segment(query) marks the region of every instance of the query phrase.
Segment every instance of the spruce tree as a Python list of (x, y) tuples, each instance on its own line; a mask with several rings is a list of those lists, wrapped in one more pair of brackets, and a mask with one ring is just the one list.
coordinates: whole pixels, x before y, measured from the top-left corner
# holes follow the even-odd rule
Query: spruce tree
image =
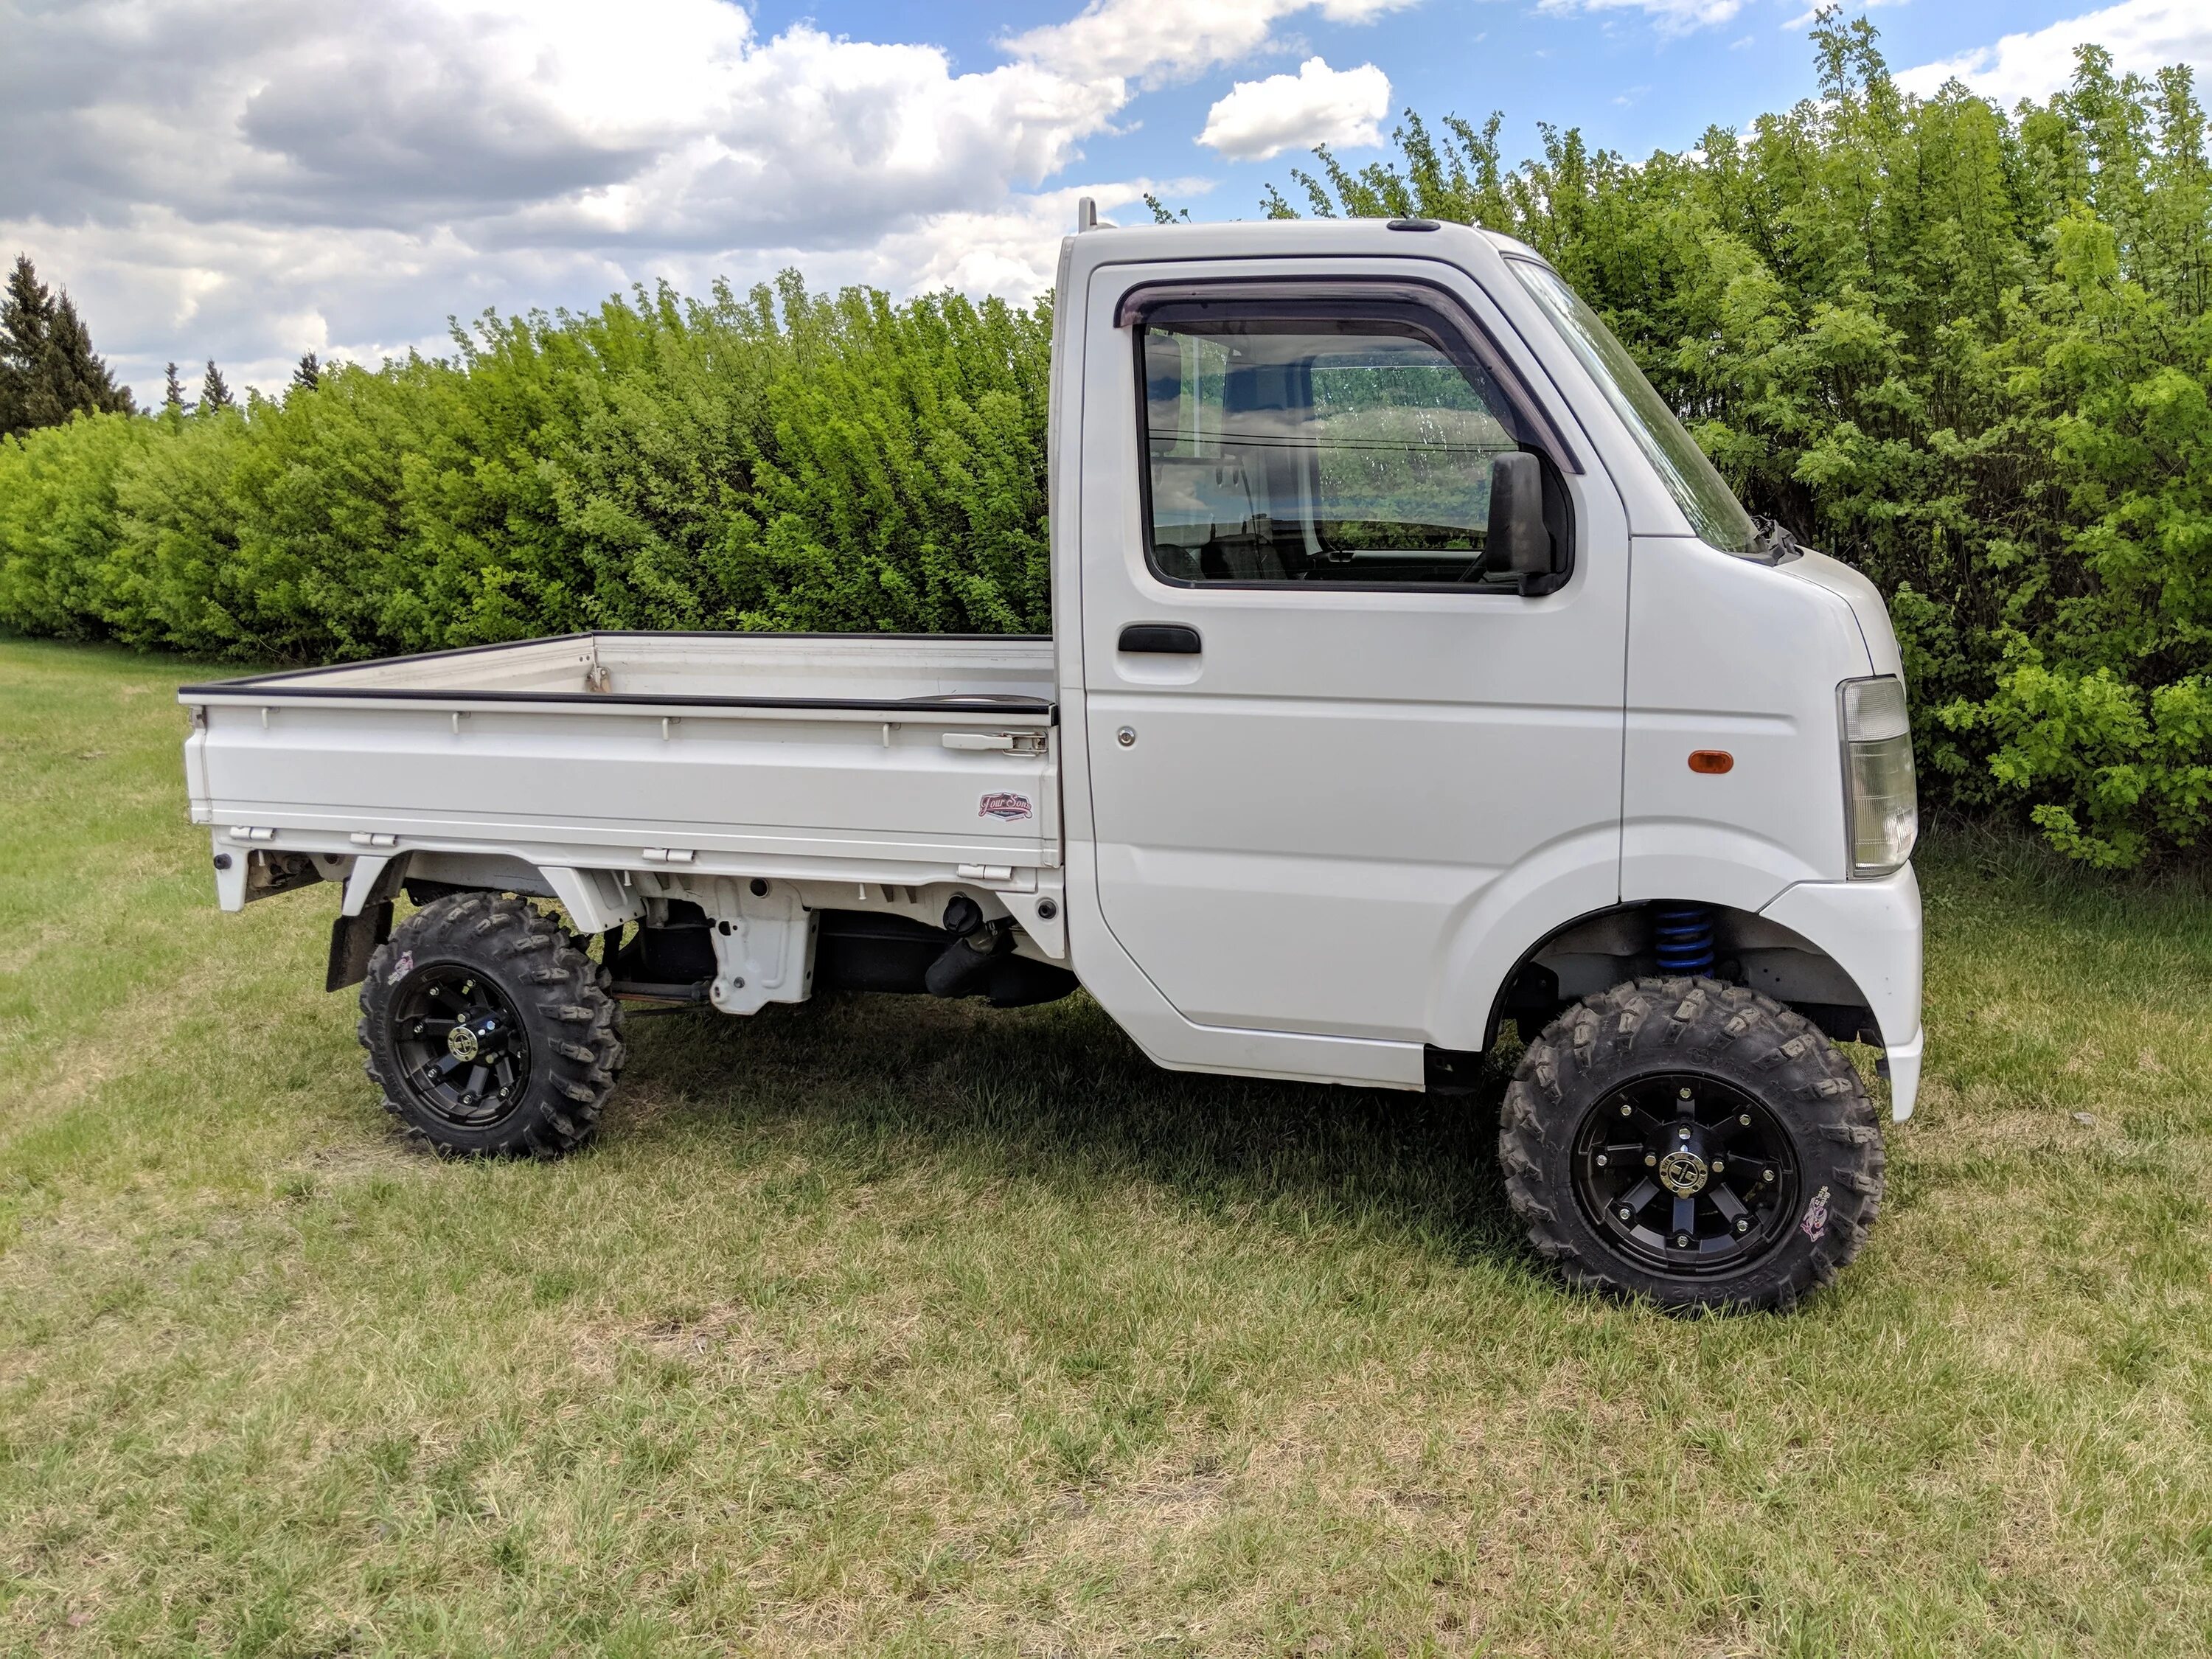
[(63, 423), (80, 412), (131, 412), (136, 405), (128, 388), (118, 386), (106, 365), (93, 350), (88, 331), (66, 291), (57, 297), (40, 281), (28, 255), (19, 255), (0, 302), (0, 435)]
[(186, 410), (182, 384), (177, 363), (173, 361), (167, 364), (163, 406), (165, 410), (173, 410), (180, 414)]
[(58, 297), (40, 368), (35, 377), (57, 410), (56, 424), (79, 412), (107, 413), (135, 413), (135, 399), (128, 387), (118, 386), (107, 365), (94, 350), (88, 332), (65, 290)]
[(204, 413), (234, 406), (235, 401), (214, 360), (207, 360), (198, 411)]
[(46, 412), (36, 384), (54, 322), (54, 305), (48, 289), (38, 281), (33, 263), (27, 254), (19, 254), (0, 301), (0, 437), (53, 422), (38, 417)]
[(291, 377), (291, 385), (295, 389), (310, 391), (316, 390), (319, 384), (320, 365), (316, 353), (310, 351), (302, 356)]

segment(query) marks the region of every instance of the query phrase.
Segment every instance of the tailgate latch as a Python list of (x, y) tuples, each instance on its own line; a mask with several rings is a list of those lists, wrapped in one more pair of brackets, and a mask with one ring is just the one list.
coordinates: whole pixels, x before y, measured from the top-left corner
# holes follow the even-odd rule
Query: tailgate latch
[(992, 732), (951, 730), (942, 735), (942, 747), (957, 751), (1010, 753), (1028, 756), (1041, 756), (1045, 750), (1044, 733), (1039, 732)]

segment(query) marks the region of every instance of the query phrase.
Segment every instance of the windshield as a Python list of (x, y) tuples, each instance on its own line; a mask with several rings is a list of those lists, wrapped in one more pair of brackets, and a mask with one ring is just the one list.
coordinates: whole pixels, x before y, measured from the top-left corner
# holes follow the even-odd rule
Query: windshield
[(1758, 528), (1719, 473), (1641, 371), (1628, 351), (1598, 317), (1553, 270), (1525, 259), (1508, 261), (1604, 392), (1700, 538), (1717, 548), (1738, 556), (1756, 556), (1762, 552)]

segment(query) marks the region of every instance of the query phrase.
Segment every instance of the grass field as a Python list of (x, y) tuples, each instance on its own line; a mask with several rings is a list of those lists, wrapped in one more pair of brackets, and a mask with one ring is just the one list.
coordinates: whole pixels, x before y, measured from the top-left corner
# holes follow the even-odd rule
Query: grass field
[(1252, 1084), (1155, 1073), (1087, 1001), (1011, 1013), (893, 1000), (634, 1022), (626, 1078), (595, 1151), (559, 1164), (446, 1165), (399, 1143), (361, 1073), (350, 998), (319, 993), (328, 893), (216, 913), (204, 834), (185, 823), (173, 688), (191, 665), (85, 649), (0, 644), (0, 1644), (23, 1652), (451, 1653), (2197, 1654), (2212, 1651), (2212, 902), (2201, 881), (2115, 886), (2006, 840), (1939, 839), (1922, 860), (1930, 924), (1929, 1075), (1917, 1120), (1891, 1135), (1889, 1203), (1863, 1259), (1798, 1316), (1679, 1322), (1559, 1291), (1518, 1248), (1492, 1166), (1495, 1102)]

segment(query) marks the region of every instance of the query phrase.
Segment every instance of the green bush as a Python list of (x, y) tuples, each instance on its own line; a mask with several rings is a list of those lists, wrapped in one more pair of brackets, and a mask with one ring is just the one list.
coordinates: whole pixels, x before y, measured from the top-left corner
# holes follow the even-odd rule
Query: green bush
[(0, 440), (0, 623), (21, 632), (71, 639), (94, 638), (110, 631), (106, 621), (111, 605), (108, 590), (123, 522), (117, 499), (117, 483), (127, 463), (142, 458), (156, 443), (157, 429), (152, 422), (117, 414), (76, 418), (67, 424), (39, 429), (25, 441)]
[(316, 388), (188, 415), (87, 416), (0, 442), (0, 628), (240, 659), (325, 661), (597, 628), (1021, 631), (1049, 628), (1044, 465), (1050, 311), (944, 295), (896, 304), (866, 290), (817, 297), (789, 276), (778, 287), (686, 305), (667, 290), (611, 301), (592, 314), (485, 319), (457, 335), (452, 359), (325, 368)]
[[(1547, 128), (1541, 158), (1507, 168), (1491, 123), (1406, 121), (1389, 161), (1295, 174), (1311, 212), (1460, 218), (1533, 243), (1606, 313), (1747, 500), (1870, 574), (1890, 600), (1913, 689), (1924, 790), (1935, 802), (2025, 815), (2074, 856), (2115, 866), (2200, 842), (2212, 824), (2212, 188), (2203, 115), (2186, 69), (2124, 78), (2092, 47), (2065, 93), (2007, 112), (1954, 84), (1922, 100), (1894, 86), (1867, 24), (1818, 24), (1820, 96), (1638, 164)], [(935, 295), (898, 303), (863, 289), (819, 297), (788, 275), (776, 287), (692, 302), (643, 289), (588, 314), (483, 319), (446, 359), (326, 369), (318, 389), (190, 416), (94, 416), (0, 442), (0, 628), (249, 659), (334, 659), (595, 628), (1007, 631), (1048, 627), (1045, 460), (1050, 310)]]

